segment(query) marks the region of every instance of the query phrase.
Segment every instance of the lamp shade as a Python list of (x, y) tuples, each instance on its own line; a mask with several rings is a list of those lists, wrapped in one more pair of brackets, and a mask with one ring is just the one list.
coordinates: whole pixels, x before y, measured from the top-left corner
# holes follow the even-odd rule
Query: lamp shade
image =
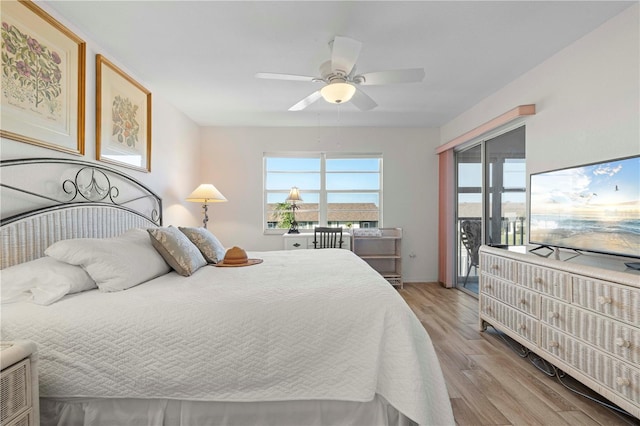
[(286, 200), (284, 201), (296, 203), (297, 202), (301, 202), (303, 201), (300, 195), (299, 190), (296, 186), (292, 187), (288, 196)]
[(227, 200), (214, 185), (210, 184), (200, 184), (186, 199), (187, 201), (204, 203), (211, 202), (226, 202)]
[(352, 98), (356, 91), (356, 87), (351, 84), (343, 82), (337, 82), (335, 83), (331, 83), (323, 87), (320, 91), (323, 98), (328, 102), (337, 104), (347, 102)]

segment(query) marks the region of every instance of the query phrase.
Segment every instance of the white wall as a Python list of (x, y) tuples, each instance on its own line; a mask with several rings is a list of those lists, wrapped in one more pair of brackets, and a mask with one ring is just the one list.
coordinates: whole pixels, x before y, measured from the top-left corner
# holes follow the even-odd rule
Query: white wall
[[(536, 103), (538, 114), (527, 119), (527, 173), (640, 153), (639, 46), (639, 6), (635, 5), (470, 109), (439, 129), (363, 128), (200, 128), (156, 93), (154, 87), (90, 40), (71, 24), (50, 13), (87, 42), (86, 111), (86, 160), (95, 159), (95, 54), (102, 53), (153, 93), (153, 131), (152, 173), (147, 173), (121, 169), (148, 185), (164, 199), (165, 224), (198, 225), (201, 220), (201, 206), (183, 200), (200, 182), (213, 182), (230, 201), (210, 206), (210, 227), (226, 245), (239, 245), (251, 250), (269, 250), (283, 247), (280, 237), (262, 234), (262, 153), (266, 151), (313, 151), (382, 152), (384, 156), (384, 226), (402, 226), (405, 230), (403, 265), (406, 281), (435, 281), (437, 277), (437, 160), (433, 148), (521, 104)], [(65, 156), (65, 154), (23, 143), (1, 140), (1, 159), (36, 156)]]
[(96, 139), (95, 90), (96, 81), (95, 66), (95, 55), (100, 53), (145, 87), (152, 92), (152, 156), (151, 173), (145, 173), (126, 168), (115, 167), (141, 181), (163, 198), (165, 223), (182, 223), (197, 224), (199, 219), (198, 206), (183, 200), (197, 186), (199, 170), (200, 128), (191, 120), (154, 92), (153, 86), (138, 78), (133, 70), (127, 69), (126, 64), (119, 63), (117, 58), (112, 56), (90, 40), (71, 23), (63, 19), (44, 4), (38, 4), (87, 43), (86, 49), (85, 148), (85, 155), (80, 157), (37, 146), (5, 139), (0, 140), (0, 159), (7, 159), (30, 157), (66, 157), (94, 161), (96, 153), (95, 144)]
[(526, 119), (526, 142), (527, 172), (529, 173), (639, 154), (640, 150), (640, 44), (639, 22), (640, 6), (636, 4), (615, 17), (451, 121), (441, 128), (441, 144), (446, 142), (519, 105), (536, 103), (537, 114)]
[[(226, 246), (237, 245), (250, 250), (277, 250), (283, 247), (282, 236), (263, 235), (263, 153), (290, 151), (361, 152), (381, 152), (383, 156), (384, 226), (404, 228), (403, 253), (403, 274), (406, 281), (435, 281), (437, 276), (437, 159), (434, 150), (439, 140), (438, 129), (366, 128), (220, 128), (210, 127), (203, 129), (202, 162), (202, 181), (212, 183), (228, 198), (229, 202), (215, 204), (210, 207), (210, 228)], [(416, 257), (409, 257), (414, 252)]]

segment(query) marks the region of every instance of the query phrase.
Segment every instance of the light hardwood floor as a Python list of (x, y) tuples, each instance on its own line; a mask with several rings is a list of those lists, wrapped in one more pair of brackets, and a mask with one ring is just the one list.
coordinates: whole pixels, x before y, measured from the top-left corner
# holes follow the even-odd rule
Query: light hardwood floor
[[(554, 378), (549, 377), (512, 351), (491, 326), (487, 332), (479, 333), (478, 308), (477, 299), (456, 289), (445, 289), (437, 283), (405, 284), (404, 289), (399, 291), (425, 327), (432, 339), (442, 367), (457, 425), (571, 425), (588, 426), (607, 425), (640, 425), (640, 420), (618, 414), (567, 390)], [(575, 381), (569, 379), (571, 384), (592, 395), (596, 395)]]

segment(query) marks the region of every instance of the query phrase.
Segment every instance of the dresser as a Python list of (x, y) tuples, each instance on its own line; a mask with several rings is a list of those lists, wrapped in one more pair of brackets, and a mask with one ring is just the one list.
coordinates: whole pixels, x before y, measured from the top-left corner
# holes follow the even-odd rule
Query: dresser
[(625, 269), (623, 262), (603, 257), (584, 255), (568, 260), (561, 260), (568, 255), (556, 253), (559, 258), (545, 258), (529, 253), (482, 246), (480, 252), (479, 316), (481, 329), (485, 331), (487, 323), (506, 334), (535, 353), (633, 415), (640, 418), (640, 272)]
[(37, 356), (36, 345), (29, 341), (0, 342), (0, 379), (1, 383), (0, 404), (0, 424), (8, 426), (39, 426), (39, 400), (37, 366)]
[[(302, 232), (298, 234), (283, 234), (284, 250), (314, 249), (314, 233), (304, 233)], [(351, 250), (351, 236), (348, 232), (344, 231), (342, 237), (343, 241), (342, 248), (344, 249)]]

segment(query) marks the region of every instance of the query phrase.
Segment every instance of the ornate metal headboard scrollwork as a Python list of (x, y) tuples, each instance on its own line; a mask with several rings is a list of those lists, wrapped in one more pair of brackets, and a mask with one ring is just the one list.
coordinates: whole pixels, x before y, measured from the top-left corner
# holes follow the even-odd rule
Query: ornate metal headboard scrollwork
[(1, 215), (0, 234), (2, 249), (0, 268), (41, 257), (46, 247), (56, 241), (71, 238), (102, 238), (115, 236), (133, 227), (162, 226), (162, 199), (139, 181), (115, 169), (96, 163), (64, 158), (29, 158), (5, 160), (0, 161), (0, 211)]

